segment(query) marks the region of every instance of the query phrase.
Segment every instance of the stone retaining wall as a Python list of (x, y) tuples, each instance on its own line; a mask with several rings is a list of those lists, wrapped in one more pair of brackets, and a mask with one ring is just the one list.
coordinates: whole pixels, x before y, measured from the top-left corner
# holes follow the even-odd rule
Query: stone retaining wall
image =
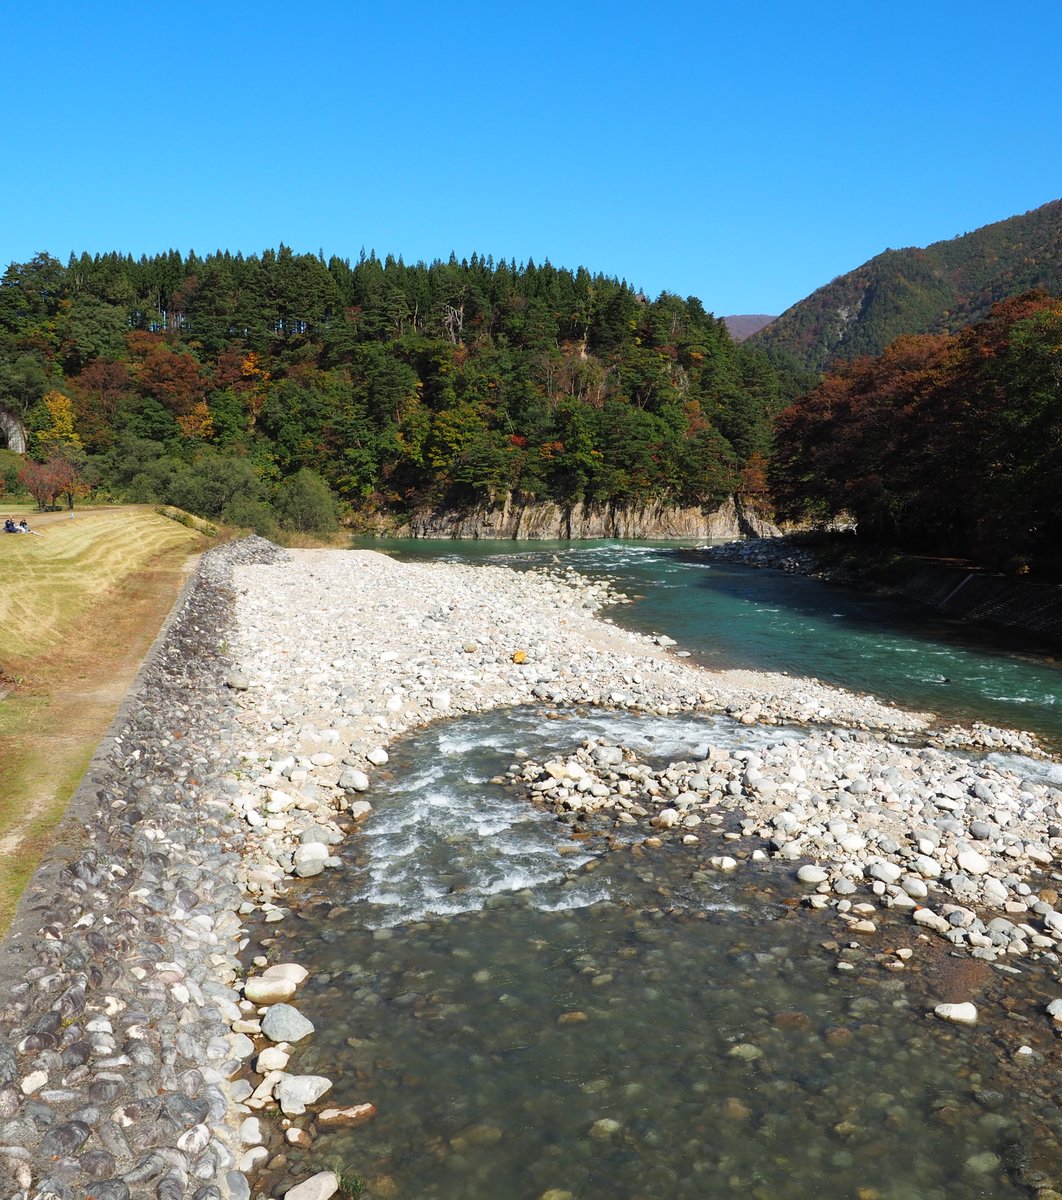
[[(883, 589), (928, 606), (949, 617), (1032, 636), (1054, 644), (1062, 644), (1062, 586), (1030, 581), (1022, 578), (988, 574), (942, 563), (926, 563), (898, 584)], [(861, 586), (878, 586), (871, 569), (861, 571), (858, 567), (823, 565), (811, 543), (784, 537), (767, 539), (759, 538), (704, 550), (712, 558), (803, 574), (824, 580)]]
[(946, 615), (977, 623), (1019, 631), (1062, 644), (1062, 587), (1019, 579), (969, 572), (963, 569), (934, 564), (921, 569), (901, 586), (901, 594), (928, 604)]
[(243, 930), (237, 910), (243, 898), (236, 881), (243, 835), (224, 797), (237, 787), (231, 758), (237, 714), (224, 683), (229, 668), (223, 649), (231, 611), (229, 576), (233, 563), (270, 560), (282, 552), (259, 538), (209, 550), (181, 596), (70, 805), (55, 844), (31, 882), (0, 952), (0, 1193), (11, 1200), (246, 1200), (250, 1187), (235, 1165), (238, 1145), (225, 1121), (230, 1109), (227, 1083), (251, 1050), (250, 1040), (231, 1033)]

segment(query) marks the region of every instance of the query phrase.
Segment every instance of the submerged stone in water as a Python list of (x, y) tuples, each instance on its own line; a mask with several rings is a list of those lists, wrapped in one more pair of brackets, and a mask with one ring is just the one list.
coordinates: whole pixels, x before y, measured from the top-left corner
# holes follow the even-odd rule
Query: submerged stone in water
[(971, 1025), (976, 1023), (978, 1014), (976, 1006), (968, 1001), (961, 1003), (946, 1003), (938, 1004), (934, 1009), (934, 1013), (942, 1019), (951, 1022)]
[(317, 1174), (288, 1190), (284, 1195), (284, 1200), (330, 1200), (339, 1189), (340, 1184), (338, 1176), (333, 1171), (325, 1171)]
[(741, 1043), (733, 1047), (729, 1052), (730, 1057), (738, 1058), (747, 1061), (755, 1061), (763, 1056), (763, 1051), (758, 1047), (749, 1043)]
[(317, 1114), (317, 1124), (322, 1126), (331, 1125), (341, 1125), (350, 1126), (362, 1124), (376, 1115), (376, 1107), (370, 1102), (341, 1108), (327, 1108)]

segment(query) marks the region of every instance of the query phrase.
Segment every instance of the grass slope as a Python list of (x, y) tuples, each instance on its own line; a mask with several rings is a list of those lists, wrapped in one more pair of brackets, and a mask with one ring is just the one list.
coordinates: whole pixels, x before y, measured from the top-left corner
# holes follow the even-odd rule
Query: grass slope
[(206, 544), (203, 536), (146, 508), (128, 507), (80, 511), (73, 520), (66, 514), (35, 514), (25, 506), (8, 506), (0, 514), (26, 515), (40, 536), (0, 534), (0, 769), (0, 932), (7, 927), (22, 891), (36, 867), (98, 743), (112, 721), (144, 655), (170, 609), (193, 555)]

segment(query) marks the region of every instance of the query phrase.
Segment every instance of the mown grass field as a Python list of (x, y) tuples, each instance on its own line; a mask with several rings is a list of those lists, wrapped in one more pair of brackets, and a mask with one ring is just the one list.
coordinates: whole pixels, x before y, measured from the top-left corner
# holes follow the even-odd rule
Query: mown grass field
[(0, 518), (25, 515), (39, 535), (0, 535), (0, 737), (0, 932), (4, 929), (98, 743), (109, 726), (145, 654), (172, 605), (194, 555), (208, 543), (205, 537), (142, 506), (79, 510), (72, 520), (68, 513), (36, 514), (29, 506), (8, 504), (0, 509)]

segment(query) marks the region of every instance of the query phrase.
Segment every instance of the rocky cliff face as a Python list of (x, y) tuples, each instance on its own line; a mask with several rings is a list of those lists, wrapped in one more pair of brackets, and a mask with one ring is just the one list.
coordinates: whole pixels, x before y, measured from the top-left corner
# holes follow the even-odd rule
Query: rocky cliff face
[(0, 446), (5, 444), (10, 451), (25, 454), (27, 441), (25, 427), (15, 414), (3, 408), (0, 408)]
[(399, 536), (427, 538), (543, 540), (630, 539), (734, 539), (748, 536), (771, 537), (780, 534), (779, 529), (751, 513), (733, 496), (715, 510), (698, 507), (675, 508), (658, 502), (635, 506), (578, 503), (567, 507), (553, 503), (515, 504), (508, 498), (499, 506), (482, 505), (464, 510), (429, 511), (416, 514), (407, 524), (396, 531)]

